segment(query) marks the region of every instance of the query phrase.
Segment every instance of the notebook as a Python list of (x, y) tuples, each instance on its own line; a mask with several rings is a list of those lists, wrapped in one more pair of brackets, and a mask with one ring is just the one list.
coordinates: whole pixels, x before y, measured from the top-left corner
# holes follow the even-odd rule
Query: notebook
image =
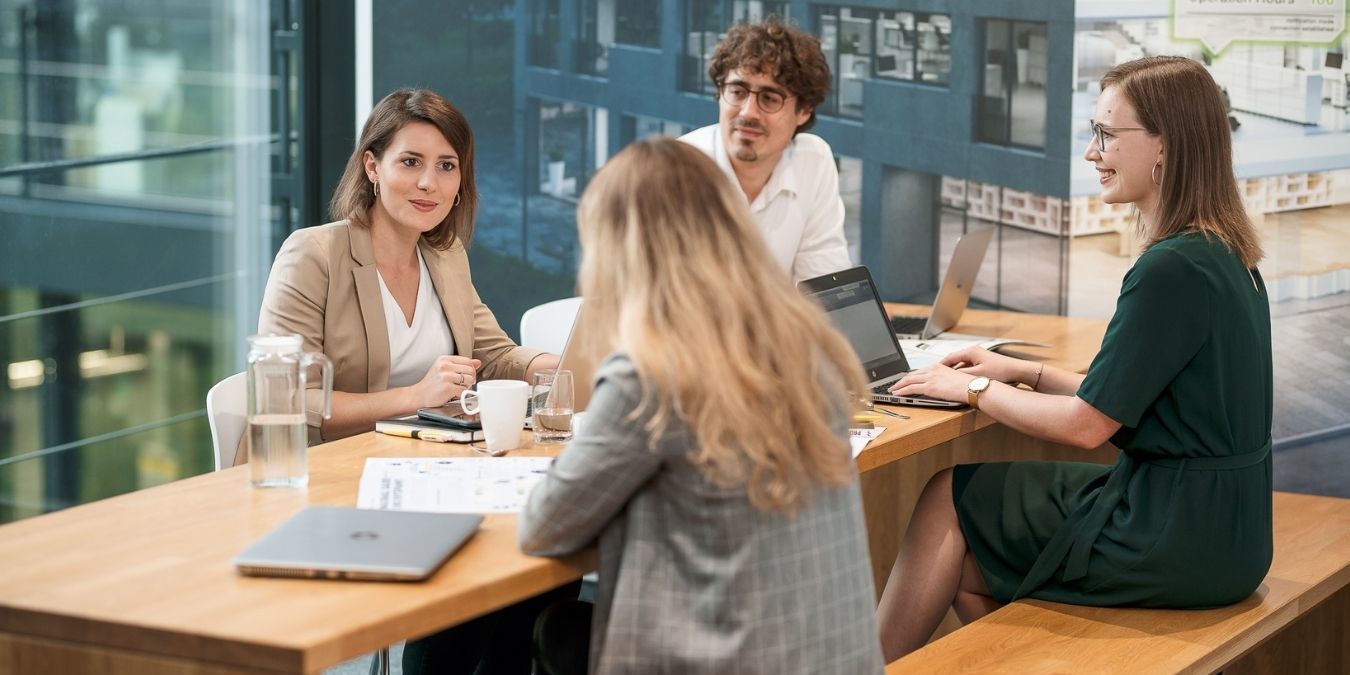
[(361, 580), (415, 581), (427, 578), (473, 535), (482, 519), (482, 515), (428, 513), (311, 506), (302, 510), (237, 556), (232, 563), (244, 575)]
[(888, 387), (911, 369), (899, 345), (878, 292), (866, 266), (852, 268), (799, 282), (799, 288), (818, 301), (835, 327), (846, 336), (863, 364), (864, 372), (868, 378), (874, 400), (881, 403), (950, 408), (960, 407), (964, 404), (922, 396), (896, 396), (889, 393)]
[(375, 431), (384, 434), (441, 442), (467, 443), (484, 440), (484, 435), (481, 429), (471, 430), (440, 423), (434, 420), (425, 419), (416, 414), (379, 420), (375, 423)]
[(955, 326), (966, 308), (974, 284), (995, 228), (991, 226), (967, 233), (958, 239), (943, 282), (934, 301), (930, 314), (926, 316), (899, 315), (891, 318), (892, 329), (902, 338), (929, 340)]

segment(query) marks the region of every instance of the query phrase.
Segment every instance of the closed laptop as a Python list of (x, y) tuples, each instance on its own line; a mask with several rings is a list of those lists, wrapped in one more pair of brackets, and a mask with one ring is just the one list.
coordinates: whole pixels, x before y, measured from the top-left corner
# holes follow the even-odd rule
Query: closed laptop
[(482, 519), (482, 515), (428, 513), (331, 507), (306, 507), (237, 556), (233, 561), (240, 573), (248, 575), (338, 579), (411, 581), (425, 579), (437, 570), (476, 530)]

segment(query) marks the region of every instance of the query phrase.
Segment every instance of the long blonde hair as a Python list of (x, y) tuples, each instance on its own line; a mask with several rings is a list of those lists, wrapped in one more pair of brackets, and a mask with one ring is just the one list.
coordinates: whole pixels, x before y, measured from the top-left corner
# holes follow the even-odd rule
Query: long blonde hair
[(1109, 71), (1101, 80), (1101, 88), (1117, 85), (1136, 110), (1141, 125), (1150, 132), (1161, 135), (1164, 149), (1156, 221), (1149, 232), (1142, 232), (1146, 248), (1179, 232), (1197, 230), (1220, 239), (1240, 260), (1245, 267), (1254, 268), (1263, 256), (1261, 245), (1238, 192), (1233, 166), (1231, 133), (1222, 93), (1208, 71), (1199, 63), (1181, 56), (1156, 56), (1126, 62)]
[(745, 486), (751, 503), (760, 510), (791, 512), (805, 500), (812, 484), (837, 485), (849, 482), (855, 474), (846, 439), (833, 431), (830, 422), (851, 411), (866, 387), (858, 360), (842, 335), (832, 329), (821, 309), (796, 291), (786, 273), (776, 265), (732, 183), (704, 153), (676, 140), (637, 141), (609, 161), (589, 184), (577, 212), (583, 252), (578, 281), (586, 304), (580, 329), (597, 353), (621, 349), (632, 358), (645, 392), (636, 415), (653, 412), (647, 426), (653, 445), (675, 417), (687, 422), (697, 442), (689, 457), (713, 483), (723, 487)]

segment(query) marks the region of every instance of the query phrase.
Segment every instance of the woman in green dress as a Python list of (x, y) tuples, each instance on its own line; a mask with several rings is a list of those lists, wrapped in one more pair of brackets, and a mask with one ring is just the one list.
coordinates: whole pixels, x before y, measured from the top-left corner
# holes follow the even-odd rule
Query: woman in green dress
[(1272, 360), (1268, 298), (1257, 264), (1263, 254), (1239, 196), (1232, 166), (1232, 143), (1221, 92), (1202, 65), (1181, 57), (1150, 57), (1120, 65), (1103, 78), (1085, 159), (1095, 165), (1106, 203), (1133, 203), (1146, 247), (1126, 277), (1100, 351), (1085, 376), (972, 348), (900, 379), (892, 391), (964, 401), (1021, 433), (1090, 450), (1109, 440), (1122, 451), (1116, 465), (1034, 461), (962, 465), (936, 474), (921, 496), (878, 608), (884, 655), (889, 662), (925, 644), (950, 605), (966, 623), (1022, 596), (1083, 605), (1200, 608), (1237, 603), (1257, 589), (1269, 567), (1272, 552), (1270, 432), (1272, 411)]

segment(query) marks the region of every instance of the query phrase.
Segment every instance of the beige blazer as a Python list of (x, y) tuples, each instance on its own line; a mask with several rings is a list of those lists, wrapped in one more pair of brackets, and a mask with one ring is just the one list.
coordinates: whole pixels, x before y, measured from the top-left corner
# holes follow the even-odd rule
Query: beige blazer
[[(334, 390), (352, 393), (379, 392), (388, 388), (390, 358), (387, 328), (370, 232), (364, 227), (351, 227), (345, 221), (297, 230), (288, 237), (275, 258), (264, 293), (257, 332), (301, 334), (305, 350), (324, 353), (334, 364)], [(419, 245), (449, 325), (457, 353), (482, 360), (478, 379), (524, 379), (528, 363), (542, 352), (517, 346), (504, 332), (473, 286), (466, 251), (459, 241), (445, 251), (435, 249), (422, 240)], [(306, 407), (310, 444), (336, 439), (320, 435), (322, 404), (321, 382), (314, 376), (307, 382)]]

